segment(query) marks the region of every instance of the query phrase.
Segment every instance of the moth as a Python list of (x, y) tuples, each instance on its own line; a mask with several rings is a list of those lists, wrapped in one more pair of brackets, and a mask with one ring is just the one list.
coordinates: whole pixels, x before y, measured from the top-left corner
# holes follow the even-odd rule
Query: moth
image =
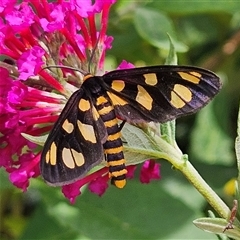
[(123, 144), (121, 138), (121, 130), (122, 126), (118, 124), (118, 118), (131, 124), (154, 122), (163, 123), (189, 114), (194, 113), (203, 107), (219, 92), (221, 85), (219, 78), (212, 72), (201, 68), (190, 66), (171, 66), (163, 65), (161, 66), (154, 66), (112, 71), (107, 73), (102, 76), (94, 76), (90, 74), (85, 75), (81, 87), (75, 92), (71, 96), (52, 129), (47, 139), (42, 152), (40, 167), (41, 173), (44, 179), (49, 185), (56, 186), (60, 186), (72, 183), (83, 177), (88, 171), (101, 162), (105, 158), (109, 171), (109, 176), (113, 184), (119, 188), (123, 188), (126, 183), (126, 162), (123, 152)]

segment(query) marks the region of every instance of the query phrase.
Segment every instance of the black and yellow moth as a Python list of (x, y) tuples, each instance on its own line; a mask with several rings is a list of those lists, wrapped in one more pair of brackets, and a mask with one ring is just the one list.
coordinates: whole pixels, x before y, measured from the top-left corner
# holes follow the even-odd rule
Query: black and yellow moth
[(83, 82), (79, 90), (73, 93), (63, 110), (48, 137), (44, 146), (41, 157), (40, 170), (44, 179), (49, 185), (56, 186), (60, 186), (72, 183), (83, 177), (89, 170), (100, 163), (105, 158), (109, 171), (109, 176), (113, 184), (120, 188), (124, 187), (127, 170), (125, 166), (125, 161), (122, 142), (120, 132), (122, 127), (118, 125), (118, 119), (134, 124), (139, 123), (155, 122), (163, 123), (191, 113), (195, 112), (204, 106), (219, 92), (221, 85), (219, 78), (213, 73), (207, 70), (190, 66), (155, 66), (112, 71), (107, 73), (102, 76), (95, 76), (88, 74), (84, 77)]

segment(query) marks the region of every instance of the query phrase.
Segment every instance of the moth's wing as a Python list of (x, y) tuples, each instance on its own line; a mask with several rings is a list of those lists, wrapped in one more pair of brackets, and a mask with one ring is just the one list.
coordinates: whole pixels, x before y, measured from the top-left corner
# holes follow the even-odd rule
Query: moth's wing
[(115, 108), (115, 111), (119, 118), (132, 123), (136, 123), (153, 121), (162, 123), (176, 118), (185, 115), (195, 112), (204, 106), (219, 92), (221, 85), (219, 78), (213, 73), (207, 70), (195, 67), (187, 66), (164, 66), (147, 67), (113, 71), (106, 74), (102, 77), (109, 96)]
[(60, 186), (72, 183), (81, 178), (93, 167), (98, 164), (103, 160), (104, 153), (102, 144), (107, 140), (107, 133), (104, 124), (92, 103), (91, 97), (87, 96), (83, 89), (78, 89), (70, 98), (59, 117), (48, 137), (44, 146), (41, 157), (41, 162), (40, 167), (41, 173), (44, 179), (49, 185)]

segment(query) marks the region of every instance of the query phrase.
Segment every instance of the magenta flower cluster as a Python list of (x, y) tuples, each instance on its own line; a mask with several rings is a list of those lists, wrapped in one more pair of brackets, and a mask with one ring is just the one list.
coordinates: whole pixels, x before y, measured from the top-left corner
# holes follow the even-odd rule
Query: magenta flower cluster
[[(5, 168), (9, 175), (10, 181), (16, 186), (25, 191), (29, 185), (29, 179), (40, 176), (39, 163), (42, 149), (37, 144), (32, 142), (22, 135), (23, 133), (37, 137), (48, 133), (51, 129), (53, 123), (57, 121), (59, 114), (66, 103), (67, 99), (81, 84), (81, 76), (70, 69), (49, 69), (43, 68), (50, 65), (63, 65), (78, 68), (87, 72), (89, 68), (89, 56), (93, 55), (91, 61), (93, 74), (103, 74), (106, 50), (111, 48), (113, 37), (106, 35), (109, 11), (115, 0), (97, 0), (93, 3), (89, 0), (60, 0), (50, 3), (46, 0), (25, 0), (19, 5), (16, 0), (1, 0), (0, 5), (0, 56), (2, 60), (0, 64), (0, 166)], [(108, 187), (108, 169), (104, 167), (71, 184), (62, 187), (63, 194), (73, 203), (80, 192), (80, 188), (87, 183), (91, 191), (101, 196)], [(147, 184), (151, 179), (160, 179), (159, 165), (149, 159), (144, 164), (141, 170), (140, 181)], [(136, 166), (128, 166), (128, 178), (133, 177)], [(134, 66), (124, 60), (118, 68), (127, 68)], [(97, 28), (97, 19), (100, 23)]]

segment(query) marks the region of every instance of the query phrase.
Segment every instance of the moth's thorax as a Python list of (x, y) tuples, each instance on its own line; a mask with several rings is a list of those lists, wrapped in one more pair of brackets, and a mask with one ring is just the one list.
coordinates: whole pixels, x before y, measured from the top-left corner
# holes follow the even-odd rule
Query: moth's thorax
[(84, 82), (88, 79), (94, 77), (92, 74), (88, 74), (84, 76), (83, 81)]
[(89, 93), (89, 94), (95, 98), (96, 97), (103, 95), (106, 91), (103, 87), (102, 85), (102, 81), (101, 77), (97, 76), (88, 75), (84, 77), (82, 86), (81, 86), (84, 90), (84, 91)]

